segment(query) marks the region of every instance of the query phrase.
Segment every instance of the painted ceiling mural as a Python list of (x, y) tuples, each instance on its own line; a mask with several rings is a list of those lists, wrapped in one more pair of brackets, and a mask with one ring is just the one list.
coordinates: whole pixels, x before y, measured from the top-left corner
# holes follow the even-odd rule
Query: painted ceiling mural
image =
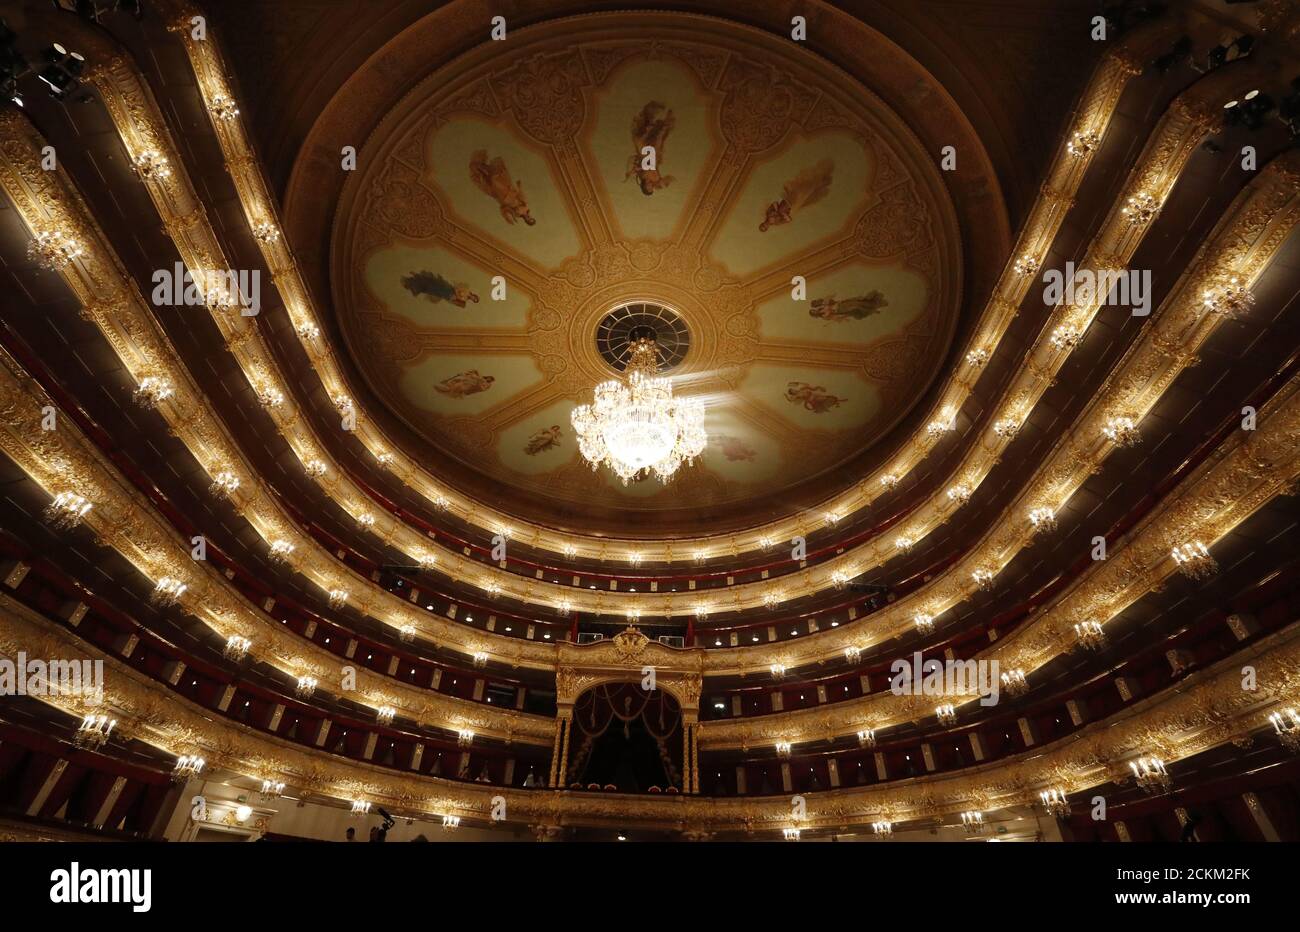
[[(534, 27), (513, 32), (508, 60), (479, 51), (434, 75), (378, 127), (336, 216), (331, 265), (341, 330), (362, 374), (390, 409), (452, 460), (524, 496), (647, 513), (761, 499), (824, 473), (872, 445), (895, 425), (929, 386), (952, 340), (960, 291), (960, 253), (953, 217), (935, 166), (898, 118), (841, 74), (797, 47), (719, 20), (671, 14), (604, 15), (585, 30)], [(677, 393), (705, 398), (710, 445), (700, 461), (664, 486), (653, 480), (625, 485), (605, 471), (593, 472), (578, 454), (568, 414), (613, 373), (595, 339), (604, 315), (628, 302), (653, 302), (678, 315), (688, 334), (684, 358), (671, 370)], [(655, 166), (643, 164), (644, 147), (654, 147)], [(793, 277), (806, 281), (805, 294), (794, 294)]]

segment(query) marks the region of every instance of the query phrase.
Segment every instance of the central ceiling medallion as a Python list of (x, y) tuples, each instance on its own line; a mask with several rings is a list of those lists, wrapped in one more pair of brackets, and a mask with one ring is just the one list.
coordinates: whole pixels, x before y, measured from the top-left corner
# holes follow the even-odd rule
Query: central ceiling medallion
[(652, 475), (667, 483), (682, 465), (690, 463), (703, 452), (708, 440), (703, 427), (704, 406), (697, 400), (674, 398), (671, 380), (658, 374), (679, 364), (689, 345), (689, 334), (681, 318), (667, 307), (651, 303), (624, 304), (607, 315), (598, 326), (596, 341), (602, 356), (612, 367), (626, 373), (626, 381), (611, 380), (595, 386), (593, 403), (576, 408), (570, 416), (581, 454), (595, 470), (607, 465), (625, 484)]
[(667, 306), (653, 302), (634, 302), (623, 304), (610, 311), (598, 324), (595, 338), (597, 349), (604, 360), (614, 369), (621, 372), (629, 368), (634, 334), (653, 337), (658, 349), (657, 359), (658, 371), (667, 372), (679, 365), (690, 347), (690, 333), (685, 323), (677, 312)]

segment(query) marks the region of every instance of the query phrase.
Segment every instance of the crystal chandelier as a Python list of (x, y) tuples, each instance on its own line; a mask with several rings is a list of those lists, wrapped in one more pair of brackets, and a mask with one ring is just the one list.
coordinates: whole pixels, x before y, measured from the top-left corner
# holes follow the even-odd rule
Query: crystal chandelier
[(251, 641), (247, 638), (237, 635), (231, 635), (227, 640), (226, 644), (223, 650), (223, 656), (227, 659), (238, 662), (242, 660), (246, 657), (251, 646)]
[(674, 398), (671, 380), (658, 377), (658, 352), (655, 340), (652, 336), (633, 339), (626, 384), (614, 379), (595, 386), (593, 404), (577, 407), (570, 416), (582, 455), (595, 468), (607, 464), (624, 483), (654, 474), (661, 482), (667, 482), (683, 463), (691, 463), (705, 448), (708, 439), (703, 427), (703, 406), (699, 401)]
[(91, 510), (92, 504), (80, 495), (69, 491), (63, 491), (56, 494), (51, 503), (47, 505), (43, 513), (45, 521), (57, 529), (68, 529), (78, 526), (86, 514)]
[(1294, 708), (1286, 708), (1279, 712), (1274, 712), (1269, 715), (1269, 720), (1274, 727), (1280, 742), (1288, 750), (1294, 753), (1300, 753), (1300, 713)]
[(885, 820), (880, 820), (872, 823), (872, 828), (873, 832), (876, 837), (887, 838), (891, 837), (893, 833), (893, 825), (891, 821)]
[(1058, 818), (1067, 818), (1070, 814), (1071, 808), (1066, 795), (1064, 791), (1058, 788), (1051, 788), (1040, 792), (1040, 799), (1048, 815)]
[(183, 782), (192, 777), (198, 776), (202, 771), (206, 763), (204, 759), (196, 755), (182, 755), (176, 761), (172, 773), (172, 781), (177, 782)]
[(86, 251), (78, 239), (59, 230), (48, 230), (37, 233), (28, 247), (27, 256), (43, 268), (52, 271), (59, 271), (84, 255)]
[(188, 588), (186, 584), (177, 578), (169, 576), (164, 576), (158, 580), (150, 598), (151, 603), (162, 608), (173, 606), (177, 604)]
[(279, 797), (283, 794), (286, 784), (282, 781), (277, 781), (273, 779), (263, 779), (261, 786), (260, 796), (262, 802), (270, 802)]
[(1095, 620), (1089, 619), (1073, 625), (1080, 646), (1087, 650), (1098, 651), (1106, 645), (1106, 636), (1101, 624)]
[(1029, 511), (1028, 518), (1035, 532), (1053, 532), (1058, 525), (1054, 511), (1047, 507), (1037, 507)]
[(1111, 418), (1103, 429), (1104, 436), (1112, 442), (1121, 447), (1131, 447), (1137, 444), (1141, 439), (1136, 427), (1135, 419), (1125, 416)]
[(966, 811), (961, 813), (961, 818), (964, 830), (971, 835), (982, 834), (986, 829), (986, 824), (984, 820), (983, 813), (979, 811)]
[(1209, 553), (1208, 548), (1199, 541), (1191, 540), (1179, 544), (1172, 549), (1171, 555), (1177, 565), (1178, 571), (1191, 580), (1202, 580), (1214, 574), (1218, 568), (1217, 563)]
[(1001, 679), (1003, 690), (1012, 697), (1017, 697), (1025, 694), (1028, 690), (1027, 680), (1023, 670), (1015, 669), (1001, 674)]
[(1155, 757), (1143, 757), (1130, 763), (1137, 785), (1146, 792), (1152, 794), (1168, 789), (1172, 785), (1172, 780), (1163, 761)]
[(860, 747), (865, 748), (874, 748), (876, 745), (876, 737), (874, 729), (869, 729), (858, 730), (857, 735)]
[(936, 718), (940, 725), (950, 727), (956, 724), (957, 718), (955, 707), (951, 704), (944, 704), (939, 706), (935, 710)]
[(101, 714), (91, 714), (85, 716), (76, 733), (73, 740), (76, 747), (92, 750), (102, 747), (108, 740), (113, 729), (117, 724), (116, 720)]

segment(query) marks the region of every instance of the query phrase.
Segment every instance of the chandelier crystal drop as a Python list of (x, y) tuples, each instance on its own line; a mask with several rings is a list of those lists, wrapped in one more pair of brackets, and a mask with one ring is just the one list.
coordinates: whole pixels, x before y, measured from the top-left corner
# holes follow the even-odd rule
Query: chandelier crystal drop
[(704, 408), (700, 401), (674, 398), (671, 380), (657, 376), (658, 350), (653, 337), (633, 340), (626, 384), (615, 379), (596, 386), (592, 404), (580, 406), (572, 412), (571, 419), (582, 455), (596, 469), (605, 464), (625, 483), (653, 475), (665, 484), (684, 463), (689, 464), (704, 451), (708, 439), (703, 427)]

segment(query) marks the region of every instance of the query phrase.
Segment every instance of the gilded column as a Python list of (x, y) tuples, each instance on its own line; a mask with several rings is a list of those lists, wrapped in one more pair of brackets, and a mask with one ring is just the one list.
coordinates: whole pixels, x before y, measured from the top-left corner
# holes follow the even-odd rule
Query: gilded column
[(692, 724), (690, 733), (691, 737), (692, 775), (692, 792), (696, 794), (700, 793), (698, 751), (698, 723)]
[(692, 792), (692, 768), (691, 745), (691, 725), (683, 721), (683, 769), (682, 792), (688, 794)]
[(571, 715), (561, 719), (561, 726), (563, 730), (563, 738), (560, 744), (560, 756), (557, 786), (562, 788), (566, 785), (567, 771), (567, 760), (571, 729)]
[(564, 719), (557, 717), (556, 721), (551, 764), (548, 782), (548, 787), (555, 787), (557, 783), (562, 733), (564, 728)]

